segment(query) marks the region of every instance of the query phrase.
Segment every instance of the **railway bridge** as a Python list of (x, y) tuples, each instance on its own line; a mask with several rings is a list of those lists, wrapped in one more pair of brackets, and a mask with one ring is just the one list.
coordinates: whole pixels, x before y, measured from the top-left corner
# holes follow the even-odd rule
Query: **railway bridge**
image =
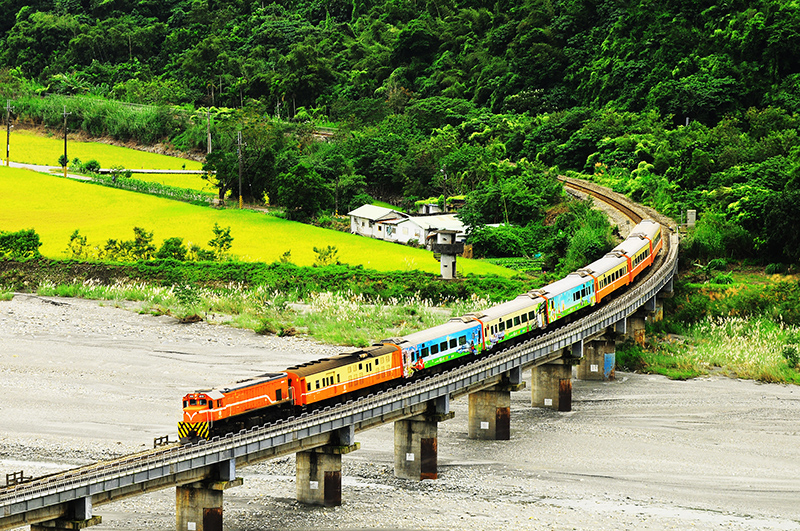
[(258, 462), (296, 453), (297, 500), (314, 505), (334, 506), (341, 504), (341, 456), (359, 448), (355, 434), (386, 423), (394, 423), (394, 466), (397, 477), (420, 480), (437, 478), (437, 424), (452, 417), (450, 401), (468, 395), (469, 404), (469, 438), (491, 440), (510, 439), (510, 392), (525, 387), (521, 371), (531, 366), (531, 405), (570, 411), (572, 366), (577, 365), (579, 379), (602, 379), (612, 377), (615, 341), (623, 335), (642, 339), (645, 320), (659, 315), (659, 293), (672, 291), (672, 281), (677, 269), (678, 238), (675, 233), (665, 229), (665, 250), (647, 276), (619, 297), (580, 320), (548, 331), (540, 336), (446, 372), (368, 397), (201, 443), (181, 446), (174, 444), (40, 478), (30, 479), (0, 490), (0, 530), (31, 524), (32, 531), (79, 529), (101, 522), (101, 517), (94, 514), (95, 507), (121, 499), (171, 487), (176, 487), (176, 530), (222, 530), (223, 491), (243, 483), (236, 470)]

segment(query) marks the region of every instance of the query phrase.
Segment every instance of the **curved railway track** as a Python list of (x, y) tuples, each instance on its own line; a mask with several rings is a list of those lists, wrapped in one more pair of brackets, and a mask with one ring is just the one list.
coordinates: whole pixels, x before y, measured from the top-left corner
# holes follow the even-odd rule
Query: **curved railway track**
[(645, 217), (644, 213), (636, 210), (627, 204), (627, 199), (607, 189), (594, 184), (563, 176), (557, 178), (564, 183), (564, 186), (596, 198), (607, 204), (627, 217), (635, 224), (639, 223)]

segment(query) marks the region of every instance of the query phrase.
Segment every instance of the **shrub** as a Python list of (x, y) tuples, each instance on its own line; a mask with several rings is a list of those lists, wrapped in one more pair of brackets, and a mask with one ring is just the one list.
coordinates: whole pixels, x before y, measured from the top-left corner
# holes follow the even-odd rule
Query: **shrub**
[(39, 248), (42, 245), (40, 241), (39, 236), (33, 229), (28, 229), (15, 232), (0, 231), (0, 257), (9, 258), (22, 259), (36, 257), (40, 257)]
[(81, 170), (85, 173), (98, 173), (101, 167), (99, 161), (92, 159), (81, 165)]
[(781, 263), (772, 263), (766, 266), (765, 273), (768, 275), (780, 274), (784, 274), (787, 269), (785, 265)]
[(783, 347), (781, 354), (791, 368), (796, 368), (800, 367), (800, 352), (795, 344), (788, 344)]

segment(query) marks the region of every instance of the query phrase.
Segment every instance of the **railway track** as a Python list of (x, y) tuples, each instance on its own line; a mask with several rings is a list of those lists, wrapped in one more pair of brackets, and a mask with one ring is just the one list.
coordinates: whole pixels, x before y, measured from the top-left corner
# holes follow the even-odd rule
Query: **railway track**
[(590, 195), (607, 204), (627, 217), (635, 224), (639, 223), (645, 217), (643, 213), (638, 211), (626, 204), (628, 200), (609, 190), (594, 184), (563, 176), (557, 178), (564, 183), (564, 186), (585, 194)]

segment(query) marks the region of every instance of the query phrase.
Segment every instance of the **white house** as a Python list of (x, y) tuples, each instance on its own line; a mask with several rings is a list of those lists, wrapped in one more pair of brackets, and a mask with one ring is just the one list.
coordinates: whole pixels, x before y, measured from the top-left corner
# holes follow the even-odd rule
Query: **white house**
[(453, 214), (443, 214), (411, 217), (406, 214), (388, 208), (372, 205), (364, 205), (348, 213), (351, 220), (351, 233), (383, 240), (405, 244), (412, 240), (421, 245), (426, 245), (428, 237), (437, 231), (441, 230), (456, 231), (456, 241), (461, 242), (466, 238), (466, 229), (463, 223)]
[(411, 240), (415, 240), (422, 245), (426, 245), (428, 237), (437, 231), (442, 230), (449, 230), (457, 232), (456, 241), (463, 241), (466, 237), (466, 229), (463, 223), (453, 214), (438, 214), (440, 215), (410, 217), (406, 219), (392, 221), (393, 228), (390, 234), (384, 239), (406, 243)]
[(348, 213), (351, 220), (351, 233), (378, 239), (385, 239), (386, 227), (388, 222), (402, 220), (408, 218), (406, 214), (387, 208), (374, 205), (362, 205), (362, 206)]

